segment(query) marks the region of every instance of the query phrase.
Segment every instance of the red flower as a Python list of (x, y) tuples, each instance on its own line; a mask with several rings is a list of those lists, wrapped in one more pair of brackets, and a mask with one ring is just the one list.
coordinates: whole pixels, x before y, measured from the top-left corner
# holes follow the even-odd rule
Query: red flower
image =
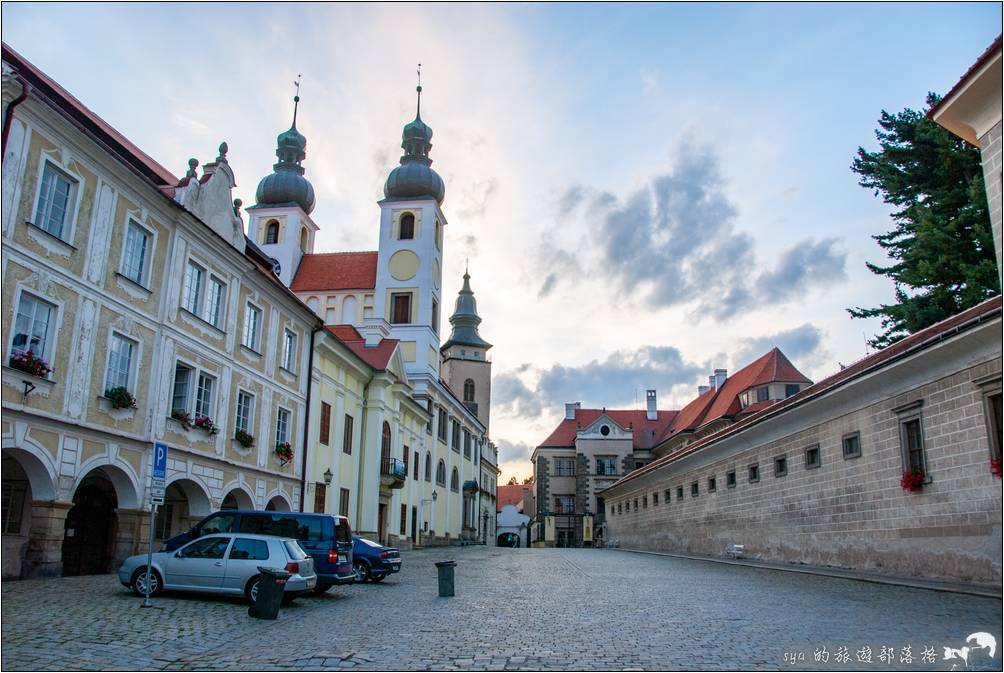
[(922, 489), (926, 476), (922, 470), (914, 468), (904, 472), (901, 478), (901, 487), (905, 490), (912, 492), (917, 492)]
[(1001, 456), (996, 458), (992, 458), (990, 462), (991, 464), (991, 471), (996, 477), (1001, 478), (1002, 476), (1002, 460)]

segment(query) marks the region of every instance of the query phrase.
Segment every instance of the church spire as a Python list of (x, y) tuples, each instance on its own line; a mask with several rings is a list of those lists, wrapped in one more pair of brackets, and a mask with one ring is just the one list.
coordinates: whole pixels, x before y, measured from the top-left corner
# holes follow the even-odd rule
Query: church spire
[(482, 339), (478, 331), (478, 327), (482, 321), (477, 312), (476, 301), (470, 285), (470, 274), (466, 269), (463, 278), (463, 285), (459, 293), (456, 302), (454, 314), (450, 318), (450, 322), (453, 327), (448, 341), (442, 346), (444, 350), (453, 345), (463, 345), (479, 348), (490, 349), (492, 345)]
[(277, 145), (275, 153), (279, 161), (273, 165), (273, 173), (265, 177), (259, 184), (256, 194), (257, 205), (269, 206), (296, 204), (309, 214), (315, 206), (315, 198), (312, 184), (303, 176), (304, 169), (301, 163), (305, 157), (306, 138), (296, 129), (298, 111), (300, 80), (299, 74), (294, 84), (296, 92), (293, 98), (294, 106), (291, 128), (277, 136)]
[(431, 139), (434, 131), (421, 119), (421, 63), (417, 71), (418, 76), (416, 110), (416, 118), (407, 124), (403, 129), (401, 146), (404, 152), (399, 161), (400, 165), (393, 169), (385, 182), (384, 191), (386, 197), (394, 199), (405, 198), (432, 197), (441, 205), (445, 196), (445, 186), (441, 178), (431, 167), (432, 161), (429, 155), (432, 146)]

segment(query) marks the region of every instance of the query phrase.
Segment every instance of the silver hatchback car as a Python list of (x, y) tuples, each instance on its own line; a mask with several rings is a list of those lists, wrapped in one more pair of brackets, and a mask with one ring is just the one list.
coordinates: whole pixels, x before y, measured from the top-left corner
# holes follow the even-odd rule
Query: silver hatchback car
[[(231, 595), (244, 595), (252, 601), (256, 599), (260, 577), (259, 566), (284, 569), (292, 574), (285, 585), (284, 598), (290, 599), (313, 590), (317, 581), (313, 561), (303, 550), (295, 539), (242, 533), (238, 534), (217, 534), (204, 536), (172, 552), (157, 552), (152, 555), (151, 595), (164, 589), (193, 591)], [(120, 582), (139, 596), (145, 593), (147, 554), (128, 557), (118, 571)]]

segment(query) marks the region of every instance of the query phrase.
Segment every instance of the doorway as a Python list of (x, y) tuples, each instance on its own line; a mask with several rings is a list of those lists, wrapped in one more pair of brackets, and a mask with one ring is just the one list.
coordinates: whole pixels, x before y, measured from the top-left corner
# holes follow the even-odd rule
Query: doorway
[(382, 503), (378, 505), (378, 541), (381, 545), (386, 544), (386, 538), (384, 529), (386, 512), (386, 505)]
[(418, 516), (417, 507), (412, 506), (411, 511), (411, 540), (413, 545), (418, 545), (418, 536), (417, 522)]
[(84, 478), (73, 497), (73, 505), (66, 516), (62, 555), (63, 576), (73, 576), (111, 572), (112, 546), (117, 529), (117, 500), (113, 484), (101, 470), (97, 469)]

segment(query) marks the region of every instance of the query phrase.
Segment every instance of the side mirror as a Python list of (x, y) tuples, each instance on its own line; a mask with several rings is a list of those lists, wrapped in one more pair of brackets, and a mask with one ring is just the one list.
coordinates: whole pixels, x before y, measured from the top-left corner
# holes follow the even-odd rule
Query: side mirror
[(181, 551), (179, 550), (174, 553), (174, 557), (177, 558), (181, 558), (183, 557)]

